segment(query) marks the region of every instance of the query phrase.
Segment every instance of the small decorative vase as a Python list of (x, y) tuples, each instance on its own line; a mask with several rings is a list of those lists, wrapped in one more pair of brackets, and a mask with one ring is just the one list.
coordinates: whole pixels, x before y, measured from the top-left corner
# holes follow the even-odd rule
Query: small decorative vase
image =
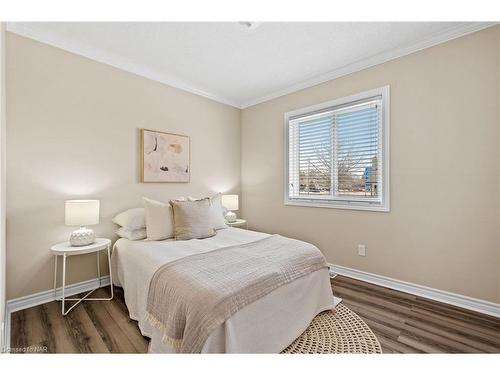
[(88, 229), (84, 227), (81, 227), (81, 228), (72, 232), (70, 237), (70, 241), (71, 246), (84, 246), (89, 245), (95, 242), (95, 235), (93, 230), (92, 229)]

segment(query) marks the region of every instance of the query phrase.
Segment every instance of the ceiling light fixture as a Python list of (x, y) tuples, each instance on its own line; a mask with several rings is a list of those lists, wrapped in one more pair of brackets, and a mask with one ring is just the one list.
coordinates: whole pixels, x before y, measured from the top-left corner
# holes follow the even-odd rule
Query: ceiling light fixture
[(261, 25), (261, 22), (243, 21), (241, 21), (237, 23), (242, 26), (245, 30), (254, 30)]

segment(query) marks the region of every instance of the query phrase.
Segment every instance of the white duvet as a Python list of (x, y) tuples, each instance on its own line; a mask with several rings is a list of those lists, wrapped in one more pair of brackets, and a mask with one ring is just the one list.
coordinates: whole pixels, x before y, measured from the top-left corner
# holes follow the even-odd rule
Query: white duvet
[[(218, 327), (209, 337), (205, 343), (202, 352), (209, 353), (279, 353), (304, 331), (318, 312), (333, 308), (335, 304), (331, 289), (328, 270), (322, 269), (281, 287), (240, 310)], [(126, 303), (131, 318), (137, 321), (142, 334), (151, 338), (149, 352), (175, 352), (171, 347), (161, 342), (161, 333), (150, 326), (144, 318), (150, 281), (158, 268), (164, 264), (179, 258), (224, 247), (252, 242), (269, 236), (268, 234), (234, 228), (229, 228), (218, 231), (216, 236), (200, 240), (178, 241), (130, 241), (126, 239), (119, 239), (115, 244), (112, 256), (112, 268), (114, 284), (123, 287)]]

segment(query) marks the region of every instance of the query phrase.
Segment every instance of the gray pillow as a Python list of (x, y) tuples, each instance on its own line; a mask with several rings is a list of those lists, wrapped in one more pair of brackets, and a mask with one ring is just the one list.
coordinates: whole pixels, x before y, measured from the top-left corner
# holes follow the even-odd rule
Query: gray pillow
[(205, 198), (197, 201), (170, 201), (173, 210), (174, 226), (174, 235), (176, 240), (200, 239), (214, 236), (216, 233), (213, 227), (211, 217), (211, 207), (209, 198)]

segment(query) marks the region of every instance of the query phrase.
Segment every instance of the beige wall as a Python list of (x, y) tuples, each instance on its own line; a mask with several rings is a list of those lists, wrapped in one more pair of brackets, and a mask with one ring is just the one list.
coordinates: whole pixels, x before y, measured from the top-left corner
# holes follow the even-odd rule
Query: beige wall
[(5, 197), (5, 133), (5, 104), (6, 106), (5, 96), (5, 24), (0, 21), (0, 327), (0, 350), (2, 350), (5, 344), (4, 341), (4, 331), (6, 292), (6, 259), (5, 226)]
[[(51, 244), (66, 240), (73, 228), (64, 226), (64, 200), (71, 198), (97, 198), (101, 200), (101, 224), (94, 228), (99, 236), (112, 236), (116, 227), (110, 222), (113, 215), (124, 209), (141, 205), (142, 195), (164, 201), (181, 195), (196, 195), (228, 190), (239, 194), (240, 174), (240, 111), (236, 109), (81, 57), (7, 32), (7, 131), (8, 135), (7, 172), (7, 299), (15, 298), (52, 288), (53, 260), (47, 251)], [(144, 184), (139, 182), (139, 127), (189, 135), (191, 139), (191, 183), (162, 183)], [(68, 283), (72, 283), (95, 277), (95, 257), (70, 258)]]
[[(500, 37), (497, 37), (497, 100), (497, 123), (499, 127), (497, 131), (499, 149), (500, 147)], [(500, 244), (497, 248), (498, 252), (498, 260), (497, 269), (498, 279), (497, 300), (500, 301)], [(500, 151), (500, 150), (498, 150), (497, 168), (497, 179), (498, 193), (500, 197)], [(497, 212), (500, 216), (500, 198), (497, 201)], [(498, 242), (500, 243), (500, 228), (497, 227), (499, 237)], [(497, 27), (498, 33), (500, 33), (500, 28)], [(499, 227), (500, 225), (500, 218), (499, 220)]]
[[(500, 302), (500, 129), (500, 27), (489, 29), (353, 74), (261, 104), (241, 111), (113, 68), (7, 32), (7, 129), (9, 140), (7, 159), (7, 261), (8, 267), (7, 298), (14, 298), (51, 288), (53, 261), (46, 250), (52, 243), (65, 240), (73, 228), (63, 226), (64, 199), (85, 197), (101, 199), (101, 224), (95, 228), (98, 235), (111, 236), (115, 228), (109, 219), (120, 210), (139, 205), (142, 195), (164, 200), (184, 194), (195, 195), (218, 191), (240, 192), (240, 134), (241, 140), (242, 213), (253, 229), (280, 233), (312, 242), (320, 247), (330, 262), (491, 301)], [(383, 213), (283, 206), (283, 113), (387, 84), (391, 85), (391, 213)], [(188, 184), (139, 184), (139, 131), (141, 127), (168, 131), (190, 135), (192, 148), (192, 182)], [(69, 283), (94, 277), (94, 257), (71, 259)], [(367, 257), (357, 257), (357, 243), (367, 244)]]
[[(499, 48), (500, 26), (473, 34), (310, 88), (242, 110), (242, 199), (243, 213), (253, 229), (279, 233), (312, 242), (324, 252), (329, 262), (490, 301), (500, 302), (499, 194), (500, 190), (499, 117)], [(286, 112), (385, 85), (391, 85), (391, 213), (382, 213), (334, 209), (287, 206), (283, 205), (283, 116)], [(356, 247), (360, 242), (367, 245), (367, 257), (358, 257)]]

